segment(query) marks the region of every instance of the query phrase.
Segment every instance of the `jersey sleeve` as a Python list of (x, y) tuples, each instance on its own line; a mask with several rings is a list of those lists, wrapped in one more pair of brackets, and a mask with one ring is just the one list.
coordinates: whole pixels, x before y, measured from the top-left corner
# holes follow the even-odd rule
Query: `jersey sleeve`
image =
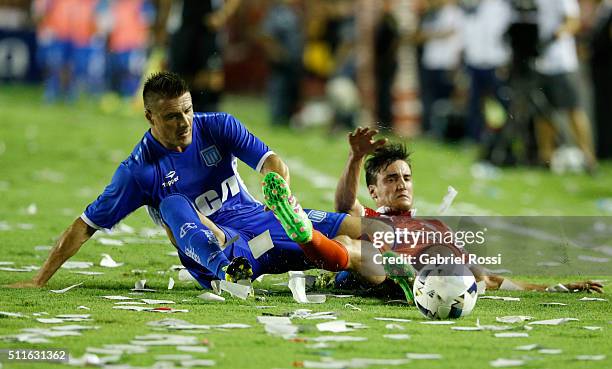
[(243, 124), (230, 114), (218, 115), (219, 122), (218, 129), (218, 135), (217, 139), (221, 141), (228, 148), (231, 153), (259, 173), (265, 161), (273, 153), (268, 146), (257, 137), (247, 130)]
[(81, 216), (81, 219), (90, 226), (96, 229), (110, 229), (128, 215), (144, 204), (144, 195), (135, 179), (133, 177), (127, 165), (122, 163), (118, 168), (113, 176), (111, 182), (97, 199), (89, 205)]

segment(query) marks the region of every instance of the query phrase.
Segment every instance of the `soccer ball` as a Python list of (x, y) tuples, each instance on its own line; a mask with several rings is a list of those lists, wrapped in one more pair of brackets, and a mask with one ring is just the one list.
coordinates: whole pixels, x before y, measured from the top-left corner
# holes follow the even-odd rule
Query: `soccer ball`
[(429, 264), (419, 271), (415, 280), (413, 288), (415, 303), (420, 312), (426, 317), (430, 319), (437, 319), (458, 318), (469, 315), (475, 306), (477, 299), (477, 287), (475, 278), (469, 269), (463, 265), (437, 265)]
[(558, 149), (553, 153), (550, 164), (551, 170), (556, 174), (574, 173), (578, 174), (583, 172), (586, 165), (586, 159), (581, 150), (576, 147), (569, 146), (565, 146)]

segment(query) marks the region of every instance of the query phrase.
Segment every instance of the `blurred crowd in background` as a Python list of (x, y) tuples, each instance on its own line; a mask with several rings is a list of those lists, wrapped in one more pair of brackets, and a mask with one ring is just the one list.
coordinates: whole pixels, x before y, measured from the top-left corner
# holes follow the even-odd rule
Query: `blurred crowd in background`
[(426, 135), (451, 142), (471, 142), (480, 145), (480, 159), (498, 165), (542, 165), (595, 172), (598, 159), (612, 158), (612, 0), (200, 0), (0, 0), (0, 82), (43, 83), (45, 103), (72, 102), (83, 96), (109, 107), (136, 104), (144, 75), (163, 68), (179, 73), (190, 83), (195, 111), (217, 111), (224, 93), (266, 94), (270, 124), (306, 129), (315, 125), (328, 125), (333, 132), (345, 132), (358, 125), (372, 125), (402, 136)]

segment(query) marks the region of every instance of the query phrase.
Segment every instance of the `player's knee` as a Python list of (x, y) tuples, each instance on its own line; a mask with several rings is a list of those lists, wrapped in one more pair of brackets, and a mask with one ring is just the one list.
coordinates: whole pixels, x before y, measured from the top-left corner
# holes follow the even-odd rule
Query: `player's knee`
[(194, 218), (198, 219), (194, 208), (190, 200), (185, 196), (181, 194), (173, 194), (164, 198), (160, 203), (159, 208), (163, 221), (171, 227), (172, 227), (173, 223), (179, 222)]

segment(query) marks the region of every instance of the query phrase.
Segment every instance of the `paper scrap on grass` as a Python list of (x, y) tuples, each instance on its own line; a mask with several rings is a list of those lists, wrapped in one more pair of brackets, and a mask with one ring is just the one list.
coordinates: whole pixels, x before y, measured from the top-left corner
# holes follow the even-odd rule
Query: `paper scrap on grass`
[(270, 324), (285, 325), (292, 324), (291, 320), (289, 317), (277, 316), (257, 316), (257, 321), (262, 324)]
[(406, 356), (408, 359), (417, 360), (438, 360), (442, 358), (442, 355), (433, 353), (407, 353)]
[(316, 326), (319, 331), (324, 332), (342, 333), (347, 332), (351, 332), (355, 330), (353, 328), (349, 328), (344, 320), (333, 320), (335, 321), (331, 321), (317, 324)]
[(168, 290), (172, 290), (175, 284), (175, 280), (171, 277), (169, 277), (168, 285), (167, 288)]
[(577, 321), (580, 319), (572, 318), (560, 318), (558, 319), (552, 319), (546, 320), (534, 321), (527, 324), (531, 325), (558, 325), (571, 321)]
[(199, 342), (198, 338), (194, 336), (190, 336), (169, 334), (147, 334), (149, 335), (137, 336), (130, 343), (131, 345), (142, 346), (188, 346), (197, 345)]
[(383, 337), (388, 339), (397, 340), (406, 340), (411, 338), (412, 337), (408, 334), (384, 334)]
[(583, 326), (583, 328), (588, 330), (593, 331), (601, 330), (604, 329), (600, 326)]
[(297, 334), (299, 330), (298, 326), (291, 324), (265, 324), (264, 329), (267, 333), (276, 336), (282, 337), (286, 339), (294, 338)]
[(579, 301), (595, 301), (604, 302), (608, 301), (608, 299), (602, 298), (587, 297), (585, 296), (578, 300)]
[(219, 295), (210, 292), (206, 292), (198, 296), (198, 298), (202, 299), (206, 301), (225, 301), (225, 298)]
[(401, 325), (396, 323), (389, 323), (385, 325), (386, 330), (387, 329), (394, 330), (406, 330), (404, 329), (406, 328)]
[(526, 365), (524, 360), (515, 359), (511, 359), (499, 358), (497, 359), (489, 362), (490, 366), (498, 368), (509, 367), (514, 367)]
[(452, 186), (448, 186), (447, 190), (447, 194), (444, 197), (438, 209), (438, 215), (442, 215), (449, 209), (458, 193)]
[(185, 360), (180, 362), (181, 366), (184, 367), (190, 368), (191, 367), (212, 366), (216, 366), (216, 362), (215, 360), (203, 359), (197, 359), (193, 360)]
[(147, 299), (141, 299), (141, 301), (147, 304), (175, 304), (175, 302), (170, 300), (165, 300)]
[(479, 296), (479, 299), (489, 299), (494, 300), (513, 301), (520, 301), (520, 298), (516, 297), (499, 296), (495, 296), (487, 295), (485, 296)]
[(106, 246), (123, 246), (124, 244), (124, 242), (120, 240), (108, 238), (101, 238), (103, 237), (96, 239), (96, 242)]
[(103, 272), (87, 271), (74, 271), (73, 274), (88, 275), (92, 276), (97, 275), (101, 275), (105, 274)]
[(50, 290), (50, 292), (56, 293), (58, 294), (62, 294), (70, 290), (83, 284), (83, 282), (80, 282), (80, 283), (73, 285), (70, 286), (63, 289), (55, 290)]
[(219, 294), (221, 290), (224, 291), (235, 297), (236, 297), (246, 301), (247, 297), (253, 294), (253, 290), (251, 284), (245, 285), (231, 282), (223, 280), (213, 280), (211, 283), (214, 291)]
[(123, 263), (118, 263), (112, 259), (112, 257), (108, 254), (102, 254), (103, 257), (100, 262), (99, 265), (103, 267), (113, 268), (118, 267), (123, 265)]
[(29, 272), (40, 269), (36, 266), (25, 266), (23, 267), (16, 267), (18, 268), (10, 267), (0, 267), (0, 271), (17, 272)]
[(601, 361), (605, 359), (606, 357), (606, 355), (579, 355), (575, 356), (575, 359), (581, 361)]
[(379, 321), (383, 321), (400, 322), (411, 322), (411, 320), (410, 319), (398, 318), (380, 317), (375, 317), (374, 319)]
[(306, 295), (305, 289), (306, 285), (306, 277), (304, 272), (298, 271), (289, 271), (289, 279), (288, 286), (292, 293), (294, 300), (299, 303), (323, 303), (327, 300), (325, 295)]
[(0, 316), (17, 317), (27, 317), (21, 313), (6, 312), (0, 311)]
[(257, 259), (261, 256), (266, 252), (274, 248), (274, 246), (269, 230), (265, 231), (252, 239), (248, 241), (248, 245), (252, 253), (254, 258)]
[(191, 275), (187, 269), (180, 269), (178, 273), (178, 277), (179, 281), (196, 281), (196, 279)]
[(146, 281), (144, 278), (143, 280), (139, 280), (135, 282), (135, 285), (133, 289), (131, 289), (131, 291), (140, 292), (155, 292), (156, 290), (154, 289), (146, 288)]
[(567, 304), (558, 302), (543, 302), (545, 303), (541, 303), (538, 305), (547, 306), (567, 306)]
[(525, 351), (530, 351), (542, 348), (542, 346), (538, 344), (530, 344), (528, 345), (524, 345), (515, 347), (514, 350)]
[(211, 328), (224, 329), (243, 329), (250, 328), (251, 326), (247, 324), (237, 323), (223, 323), (225, 324), (215, 325), (211, 326)]
[(542, 354), (555, 355), (563, 353), (561, 349), (539, 349), (538, 352)]
[(529, 316), (525, 316), (520, 315), (516, 316), (508, 316), (496, 317), (496, 321), (498, 322), (505, 323), (518, 323), (526, 321), (533, 319), (533, 317)]
[(529, 334), (527, 333), (515, 332), (502, 332), (500, 333), (495, 333), (495, 337), (500, 338), (512, 338), (529, 337)]
[(343, 306), (346, 308), (347, 308), (357, 311), (361, 311), (361, 308), (358, 307), (349, 303), (347, 303)]

